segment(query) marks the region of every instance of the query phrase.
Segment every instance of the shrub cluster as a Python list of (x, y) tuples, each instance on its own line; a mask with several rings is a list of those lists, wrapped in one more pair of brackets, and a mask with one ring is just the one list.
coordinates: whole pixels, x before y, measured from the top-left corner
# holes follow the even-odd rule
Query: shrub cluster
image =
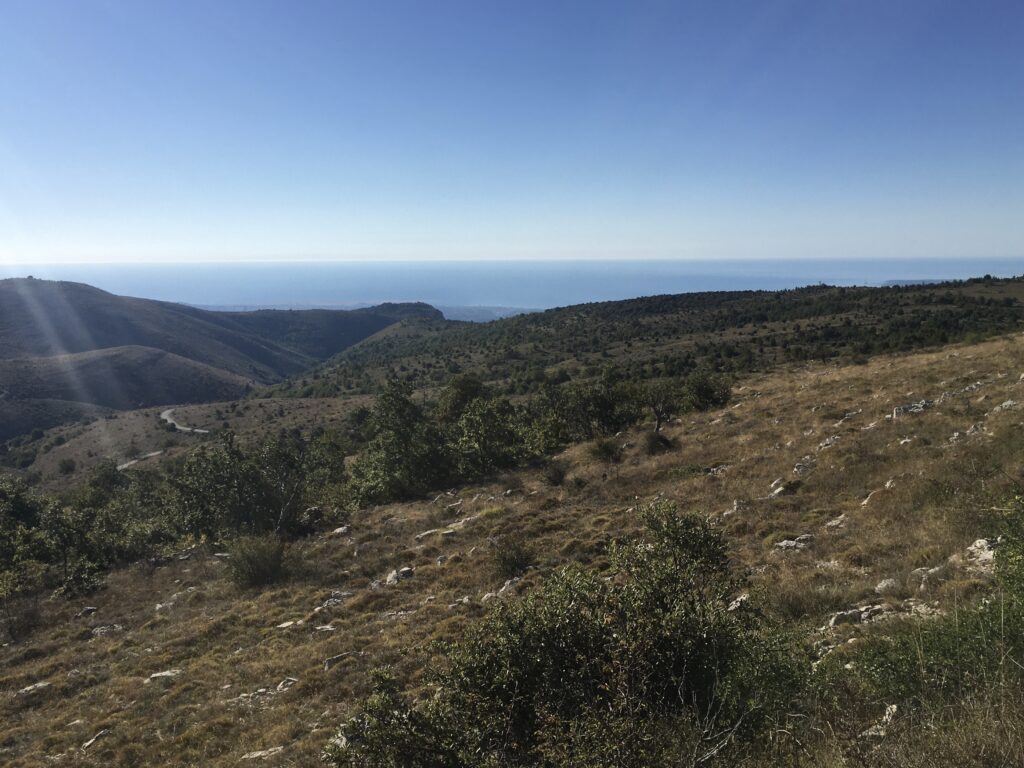
[[(608, 436), (639, 422), (649, 412), (657, 432), (665, 421), (681, 412), (719, 407), (728, 402), (731, 393), (725, 381), (703, 371), (680, 380), (642, 383), (603, 380), (597, 384), (549, 386), (538, 395), (518, 404), (492, 394), (479, 380), (467, 375), (455, 376), (441, 394), (433, 411), (414, 402), (410, 385), (393, 379), (378, 399), (369, 420), (369, 437), (357, 460), (352, 465), (347, 488), (352, 507), (412, 498), (447, 484), (469, 481), (549, 454), (568, 444)], [(614, 461), (619, 448), (614, 441), (603, 439), (594, 445), (601, 460)]]
[(610, 575), (569, 567), (548, 578), (538, 590), (496, 607), (460, 641), (447, 647), (445, 665), (434, 674), (435, 696), (413, 703), (386, 674), (377, 676), (372, 694), (327, 751), (330, 759), (338, 766), (645, 765), (677, 764), (685, 754), (719, 753), (781, 713), (800, 687), (802, 672), (778, 632), (773, 637), (755, 613), (732, 604), (742, 583), (732, 574), (721, 535), (701, 518), (679, 515), (672, 505), (663, 502), (641, 509), (648, 533), (644, 540), (615, 546)]

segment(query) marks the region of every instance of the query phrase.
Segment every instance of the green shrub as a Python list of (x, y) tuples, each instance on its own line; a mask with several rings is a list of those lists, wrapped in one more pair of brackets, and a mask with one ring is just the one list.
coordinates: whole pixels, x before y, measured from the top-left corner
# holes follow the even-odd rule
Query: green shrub
[(454, 766), (543, 765), (552, 766), (677, 764), (684, 754), (727, 754), (757, 728), (783, 712), (801, 686), (804, 661), (792, 655), (784, 638), (764, 625), (754, 610), (729, 608), (741, 583), (732, 575), (721, 534), (702, 519), (678, 515), (670, 504), (660, 503), (641, 509), (648, 534), (643, 540), (613, 547), (609, 577), (571, 566), (546, 579), (536, 591), (498, 605), (446, 651), (447, 663), (433, 672), (436, 694), (413, 704), (390, 680), (380, 684), (328, 750), (328, 757), (338, 766)]
[(230, 557), (228, 563), (232, 579), (240, 588), (256, 588), (268, 586), (283, 580), (286, 576), (285, 559), (285, 545), (279, 536), (272, 534), (242, 537), (234, 541), (229, 550)]

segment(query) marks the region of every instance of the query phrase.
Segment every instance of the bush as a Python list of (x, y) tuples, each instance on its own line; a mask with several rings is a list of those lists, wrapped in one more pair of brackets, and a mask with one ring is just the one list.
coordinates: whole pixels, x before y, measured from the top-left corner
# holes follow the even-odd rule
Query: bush
[(536, 562), (536, 556), (534, 551), (520, 536), (503, 536), (494, 543), (494, 567), (497, 577), (507, 580), (521, 576), (532, 565)]
[(39, 598), (41, 588), (39, 568), (24, 565), (16, 571), (0, 571), (0, 625), (12, 642), (18, 642), (29, 636), (39, 625), (41, 621)]
[(703, 519), (678, 515), (671, 504), (660, 503), (641, 509), (648, 533), (644, 540), (613, 547), (610, 577), (576, 567), (564, 568), (527, 596), (499, 604), (446, 651), (447, 663), (432, 673), (437, 694), (413, 704), (390, 679), (378, 680), (375, 691), (328, 749), (328, 757), (338, 766), (477, 767), (503, 765), (581, 766), (678, 764), (683, 755), (729, 755), (732, 747), (771, 718), (781, 716), (802, 684), (805, 660), (792, 654), (783, 637), (748, 608), (729, 609), (740, 583), (731, 573), (722, 536)]
[(567, 475), (567, 468), (563, 462), (555, 461), (551, 461), (544, 466), (543, 475), (547, 483), (553, 486), (560, 486), (564, 482)]
[(607, 463), (618, 463), (622, 458), (622, 447), (615, 439), (611, 438), (598, 439), (590, 446), (589, 453), (596, 460)]
[(232, 579), (240, 588), (256, 588), (268, 586), (283, 580), (286, 575), (285, 562), (285, 544), (276, 534), (242, 537), (236, 540), (229, 549), (230, 558), (228, 562)]
[(659, 432), (649, 432), (645, 434), (644, 443), (644, 448), (647, 455), (655, 455), (669, 451), (674, 447), (673, 441)]

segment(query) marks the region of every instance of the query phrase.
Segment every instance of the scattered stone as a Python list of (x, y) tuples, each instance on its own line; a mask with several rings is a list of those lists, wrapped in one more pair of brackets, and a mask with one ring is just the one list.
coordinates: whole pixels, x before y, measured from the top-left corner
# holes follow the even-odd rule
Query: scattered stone
[(22, 696), (33, 696), (51, 687), (51, 683), (46, 681), (42, 681), (26, 686), (18, 691), (17, 695)]
[(1013, 409), (1017, 407), (1018, 403), (1014, 400), (1010, 399), (997, 406), (990, 411), (990, 414), (995, 414), (1004, 411)]
[(923, 618), (932, 618), (944, 615), (944, 612), (937, 607), (937, 603), (928, 604), (914, 598), (909, 598), (903, 602), (903, 610), (908, 613), (916, 617)]
[(386, 585), (391, 586), (397, 584), (399, 581), (408, 579), (413, 577), (414, 573), (414, 569), (407, 566), (400, 569), (394, 570), (389, 573), (386, 579)]
[(82, 609), (76, 614), (76, 618), (83, 618), (91, 615), (98, 611), (97, 607), (91, 606), (87, 606)]
[(749, 600), (749, 593), (742, 593), (733, 600), (731, 602), (727, 608), (727, 611), (732, 612), (743, 608)]
[(464, 597), (448, 605), (448, 609), (455, 609), (461, 606), (468, 606), (471, 602), (471, 598), (468, 596), (464, 596)]
[(841, 435), (834, 435), (827, 438), (819, 443), (818, 449), (823, 450), (833, 446), (838, 443), (841, 439)]
[(899, 440), (899, 445), (901, 446), (906, 445), (912, 442), (917, 436), (906, 437), (906, 436)]
[(280, 693), (284, 692), (291, 688), (294, 684), (298, 682), (298, 679), (291, 677), (285, 677), (277, 686), (276, 691)]
[(456, 531), (452, 529), (448, 529), (441, 532), (441, 541), (449, 541), (453, 539), (456, 535)]
[(287, 629), (291, 627), (296, 625), (297, 622), (293, 620), (289, 620), (276, 625), (276, 629)]
[[(986, 539), (978, 539), (969, 546), (960, 560), (967, 570), (983, 574), (990, 574), (994, 568), (995, 548), (999, 542)], [(957, 555), (950, 560), (957, 565)]]
[(884, 605), (876, 604), (863, 606), (858, 609), (861, 611), (861, 622), (864, 623), (869, 622), (881, 617), (889, 611)]
[(828, 626), (833, 627), (844, 625), (861, 623), (862, 619), (862, 611), (858, 608), (838, 612), (831, 617)]
[(331, 531), (328, 535), (333, 537), (334, 536), (343, 536), (348, 534), (350, 529), (349, 525), (343, 525)]
[(861, 414), (863, 409), (858, 409), (855, 411), (848, 412), (832, 426), (839, 427), (843, 425), (846, 421), (856, 416)]
[(806, 549), (813, 541), (814, 537), (810, 534), (803, 534), (794, 539), (785, 539), (775, 544), (776, 549), (782, 551), (796, 551)]
[(835, 530), (845, 528), (847, 518), (845, 512), (837, 517), (825, 523), (826, 529)]
[(816, 458), (812, 455), (806, 455), (799, 460), (794, 466), (793, 471), (797, 476), (802, 476), (807, 474), (814, 470), (816, 466)]
[(147, 679), (146, 683), (157, 681), (172, 680), (181, 675), (183, 671), (180, 669), (170, 669), (151, 674)]
[(443, 566), (448, 560), (448, 556), (443, 554), (437, 557), (436, 561), (436, 565), (439, 567)]
[(94, 743), (102, 737), (106, 735), (110, 732), (110, 729), (102, 729), (91, 738), (85, 742), (81, 746), (81, 750), (85, 751), (91, 747)]
[(891, 704), (886, 707), (885, 713), (880, 721), (876, 724), (867, 729), (860, 734), (860, 739), (873, 740), (880, 740), (886, 737), (888, 729), (896, 715), (898, 709), (896, 704)]
[(414, 538), (418, 542), (427, 537), (439, 533), (440, 529), (434, 528), (422, 532), (418, 534), (416, 534)]
[(732, 508), (723, 513), (722, 517), (727, 517), (734, 514), (748, 512), (751, 508), (750, 502), (746, 500), (734, 499)]
[(331, 596), (322, 604), (313, 609), (315, 614), (325, 610), (330, 610), (336, 607), (343, 605), (348, 598), (352, 597), (354, 593), (346, 591), (332, 591)]
[(242, 760), (248, 760), (265, 759), (278, 754), (284, 750), (284, 746), (277, 746), (268, 749), (250, 752), (241, 757)]
[(935, 405), (934, 401), (923, 399), (914, 403), (894, 407), (891, 418), (895, 419), (904, 415), (921, 413)]
[(93, 628), (91, 633), (94, 638), (102, 637), (123, 631), (123, 627), (118, 624), (112, 624), (110, 625), (104, 625)]
[(874, 590), (876, 594), (883, 595), (894, 593), (898, 588), (898, 582), (893, 578), (887, 578), (882, 580), (875, 586)]

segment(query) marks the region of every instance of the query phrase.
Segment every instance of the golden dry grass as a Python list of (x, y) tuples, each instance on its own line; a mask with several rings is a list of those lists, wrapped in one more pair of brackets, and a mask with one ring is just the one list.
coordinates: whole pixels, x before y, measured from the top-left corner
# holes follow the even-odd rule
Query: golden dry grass
[[(601, 567), (610, 541), (638, 531), (637, 504), (660, 496), (721, 521), (737, 562), (752, 573), (753, 588), (779, 616), (813, 636), (830, 613), (871, 599), (897, 606), (909, 595), (947, 607), (987, 588), (984, 578), (960, 569), (922, 592), (907, 581), (912, 568), (939, 565), (993, 528), (994, 506), (1021, 473), (1024, 407), (992, 411), (1005, 400), (1024, 400), (1024, 336), (1015, 336), (923, 354), (879, 358), (855, 367), (813, 366), (751, 377), (737, 384), (733, 404), (719, 412), (689, 416), (664, 430), (676, 447), (648, 457), (641, 428), (620, 435), (624, 459), (612, 465), (594, 459), (588, 445), (573, 446), (559, 458), (569, 470), (562, 485), (550, 486), (541, 470), (524, 470), (429, 500), (364, 510), (355, 516), (349, 533), (309, 539), (292, 547), (292, 579), (265, 592), (240, 592), (229, 582), (224, 564), (205, 548), (156, 569), (137, 566), (112, 574), (101, 592), (86, 600), (46, 603), (43, 626), (29, 642), (0, 649), (0, 762), (13, 768), (59, 761), (67, 765), (233, 766), (248, 752), (275, 747), (285, 749), (260, 765), (309, 765), (366, 688), (368, 668), (387, 663), (415, 684), (436, 655), (435, 641), (457, 638), (466, 624), (487, 609), (482, 597), (503, 587), (494, 567), (493, 543), (507, 534), (528, 542), (539, 564), (509, 591), (527, 590), (545, 573), (571, 560)], [(976, 381), (982, 385), (918, 413), (886, 420), (895, 406), (963, 389)], [(415, 568), (415, 577), (373, 590), (369, 586), (403, 565)], [(805, 534), (815, 537), (803, 551), (780, 552), (776, 543)], [(880, 599), (873, 589), (884, 577), (897, 580), (897, 589)], [(339, 606), (316, 613), (333, 592), (352, 592)], [(16, 692), (41, 680), (52, 685), (33, 698)], [(817, 466), (798, 478), (793, 466), (810, 454)], [(180, 668), (173, 680), (146, 683), (149, 674)], [(787, 493), (770, 498), (771, 484), (779, 477), (790, 483)], [(92, 629), (115, 623), (124, 629), (95, 638)], [(844, 628), (846, 635), (871, 631), (871, 624)], [(87, 618), (74, 618), (85, 604), (99, 609)], [(324, 659), (348, 653), (327, 671)], [(106, 729), (88, 750), (81, 745)], [(845, 526), (826, 526), (845, 514)], [(177, 593), (172, 606), (155, 610)]]

